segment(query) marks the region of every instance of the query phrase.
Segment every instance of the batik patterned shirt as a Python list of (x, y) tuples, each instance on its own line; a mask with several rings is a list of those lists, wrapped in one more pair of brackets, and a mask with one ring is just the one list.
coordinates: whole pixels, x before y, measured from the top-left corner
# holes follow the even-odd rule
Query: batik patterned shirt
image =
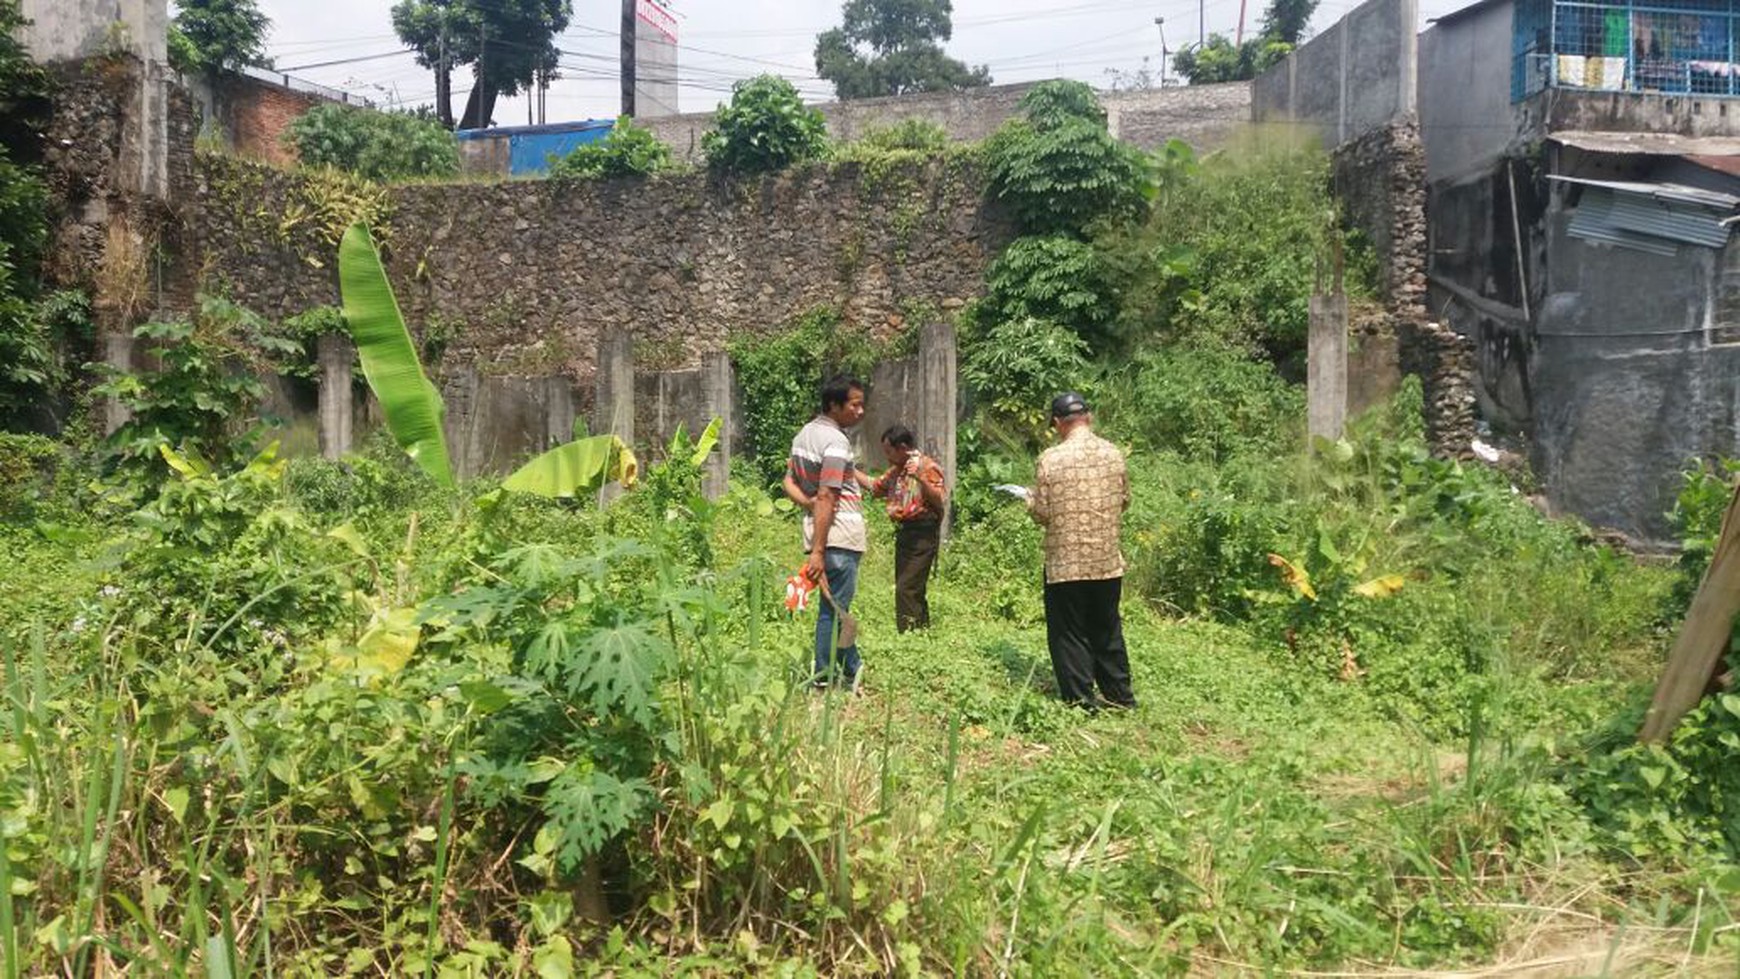
[(1117, 448), (1084, 426), (1074, 429), (1062, 443), (1045, 451), (1039, 458), (1036, 485), (1027, 506), (1035, 520), (1044, 527), (1045, 577), (1048, 583), (1119, 578), (1125, 571), (1119, 543), (1122, 512), (1128, 507), (1129, 495), (1125, 460)]

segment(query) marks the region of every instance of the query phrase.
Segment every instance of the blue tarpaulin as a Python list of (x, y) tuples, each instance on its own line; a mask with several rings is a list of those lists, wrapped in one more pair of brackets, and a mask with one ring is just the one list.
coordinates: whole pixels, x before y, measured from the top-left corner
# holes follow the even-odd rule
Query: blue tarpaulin
[(564, 156), (580, 145), (605, 139), (613, 127), (615, 121), (606, 119), (560, 123), (536, 126), (502, 127), (479, 130), (460, 130), (455, 134), (459, 140), (506, 140), (508, 144), (509, 174), (513, 176), (540, 175), (548, 171), (551, 160)]

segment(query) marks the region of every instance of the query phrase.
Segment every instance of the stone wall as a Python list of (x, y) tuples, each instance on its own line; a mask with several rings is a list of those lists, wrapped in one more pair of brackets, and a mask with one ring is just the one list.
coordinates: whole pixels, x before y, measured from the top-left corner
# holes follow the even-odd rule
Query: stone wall
[(1424, 316), (1427, 253), (1425, 157), (1416, 122), (1411, 115), (1350, 140), (1334, 151), (1332, 163), (1334, 193), (1349, 224), (1365, 233), (1377, 254), (1380, 295), (1393, 310), (1409, 315)]
[(1393, 362), (1403, 374), (1419, 375), (1425, 395), (1425, 423), (1430, 442), (1442, 455), (1466, 455), (1474, 435), (1474, 345), (1451, 330), (1430, 320), (1426, 305), (1428, 241), (1426, 218), (1426, 159), (1416, 120), (1409, 114), (1343, 143), (1332, 156), (1333, 184), (1346, 221), (1369, 238), (1378, 258), (1379, 290), (1386, 312), (1363, 322), (1358, 339), (1359, 362), (1374, 374), (1367, 382), (1351, 381), (1350, 400), (1361, 406), (1387, 387), (1387, 368)]
[[(183, 89), (151, 81), (154, 71), (134, 58), (117, 56), (52, 65), (53, 108), (43, 135), (43, 162), (52, 200), (51, 231), (54, 239), (43, 272), (52, 286), (84, 288), (92, 294), (100, 322), (107, 328), (126, 329), (162, 306), (184, 306), (192, 291), (176, 291), (185, 254), (174, 202), (191, 194), (195, 126), (192, 109)], [(149, 166), (143, 158), (157, 157)]]
[[(1251, 90), (1248, 83), (1173, 87), (1142, 92), (1101, 93), (1112, 135), (1149, 150), (1176, 136), (1203, 152), (1224, 146), (1250, 120)], [(923, 119), (942, 125), (954, 141), (982, 141), (1019, 112), (1019, 102), (1034, 83), (1021, 83), (954, 92), (830, 102), (813, 106), (823, 114), (831, 137), (842, 142), (858, 139), (871, 129), (887, 127), (906, 119)], [(675, 157), (689, 163), (701, 162), (701, 136), (714, 125), (712, 111), (636, 120), (672, 147)]]
[[(486, 375), (591, 377), (598, 336), (608, 329), (632, 334), (641, 365), (655, 369), (689, 366), (736, 334), (774, 329), (816, 306), (837, 306), (848, 320), (884, 338), (905, 329), (911, 316), (955, 309), (980, 293), (984, 270), (1010, 234), (1006, 222), (983, 202), (977, 173), (959, 164), (935, 163), (871, 176), (850, 165), (819, 166), (757, 180), (723, 180), (699, 173), (657, 179), (568, 184), (542, 181), (408, 186), (387, 189), (386, 263), (406, 318), (423, 336), (437, 338), (450, 362), (470, 364)], [(337, 301), (333, 251), (318, 218), (331, 192), (304, 175), (227, 158), (201, 155), (191, 233), (206, 283), (266, 316), (283, 317)]]

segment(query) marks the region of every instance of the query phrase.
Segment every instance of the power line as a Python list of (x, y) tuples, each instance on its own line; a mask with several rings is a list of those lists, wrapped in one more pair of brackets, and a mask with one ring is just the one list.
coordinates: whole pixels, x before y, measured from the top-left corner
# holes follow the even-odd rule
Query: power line
[(389, 58), (415, 54), (416, 52), (408, 48), (394, 51), (370, 55), (278, 68), (274, 68), (275, 71), (286, 72), (296, 71), (381, 60)]

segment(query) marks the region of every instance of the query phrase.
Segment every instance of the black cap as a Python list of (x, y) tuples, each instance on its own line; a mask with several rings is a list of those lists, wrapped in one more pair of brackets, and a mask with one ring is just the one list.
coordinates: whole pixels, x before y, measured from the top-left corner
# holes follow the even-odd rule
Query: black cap
[(1056, 419), (1062, 419), (1089, 412), (1089, 408), (1081, 394), (1073, 392), (1068, 392), (1055, 397), (1051, 405), (1051, 418)]

